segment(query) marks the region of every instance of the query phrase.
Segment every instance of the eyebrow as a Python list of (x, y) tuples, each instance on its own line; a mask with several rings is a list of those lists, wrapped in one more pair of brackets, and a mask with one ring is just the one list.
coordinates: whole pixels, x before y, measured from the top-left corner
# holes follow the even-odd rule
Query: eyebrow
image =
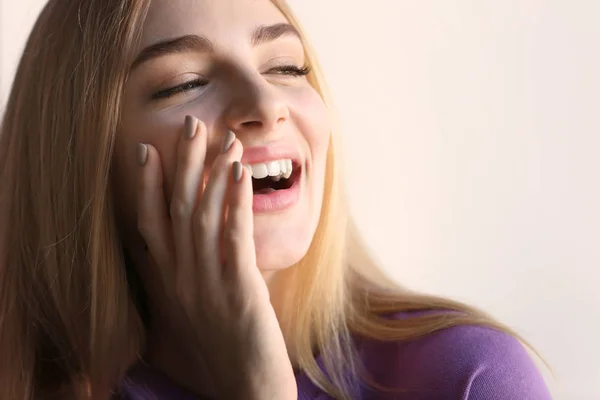
[[(143, 49), (138, 55), (132, 65), (131, 70), (135, 69), (141, 64), (150, 60), (166, 55), (171, 54), (193, 52), (214, 52), (215, 46), (209, 39), (201, 35), (186, 35), (173, 39), (167, 40), (153, 44)], [(302, 40), (299, 32), (293, 25), (286, 23), (279, 23), (277, 24), (257, 27), (254, 31), (251, 37), (250, 43), (253, 47), (270, 42), (284, 36), (292, 36)]]

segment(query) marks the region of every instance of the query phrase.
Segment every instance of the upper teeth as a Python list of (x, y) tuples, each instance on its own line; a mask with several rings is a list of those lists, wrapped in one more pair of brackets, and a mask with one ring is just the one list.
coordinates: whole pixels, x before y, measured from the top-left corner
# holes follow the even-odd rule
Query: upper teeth
[(276, 160), (263, 163), (254, 164), (246, 166), (251, 173), (253, 178), (257, 179), (261, 179), (265, 178), (269, 176), (276, 180), (282, 178), (286, 179), (290, 177), (292, 173), (292, 163), (291, 159), (283, 159), (279, 160)]

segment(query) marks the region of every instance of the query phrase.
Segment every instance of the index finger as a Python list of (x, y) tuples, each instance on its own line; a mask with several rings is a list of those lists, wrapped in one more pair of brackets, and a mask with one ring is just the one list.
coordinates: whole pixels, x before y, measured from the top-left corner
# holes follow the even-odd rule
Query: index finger
[(137, 160), (140, 167), (137, 192), (137, 217), (138, 229), (160, 269), (171, 263), (170, 234), (170, 223), (163, 191), (163, 177), (159, 154), (155, 148), (149, 144), (137, 143)]

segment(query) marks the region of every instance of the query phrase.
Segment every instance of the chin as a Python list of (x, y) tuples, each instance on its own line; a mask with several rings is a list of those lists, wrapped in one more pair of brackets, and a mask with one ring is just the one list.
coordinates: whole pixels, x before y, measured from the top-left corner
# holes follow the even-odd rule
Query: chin
[(314, 228), (305, 222), (304, 224), (298, 224), (294, 227), (289, 225), (282, 224), (274, 229), (261, 229), (261, 227), (255, 225), (255, 233), (254, 237), (255, 243), (257, 263), (258, 268), (263, 272), (281, 270), (292, 266), (301, 260), (307, 253), (312, 241), (315, 232)]

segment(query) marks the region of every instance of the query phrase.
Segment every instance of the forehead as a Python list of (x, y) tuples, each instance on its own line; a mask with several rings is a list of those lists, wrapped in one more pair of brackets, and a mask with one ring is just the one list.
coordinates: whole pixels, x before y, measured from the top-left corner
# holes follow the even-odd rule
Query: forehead
[(152, 0), (148, 15), (143, 30), (142, 46), (147, 46), (166, 39), (192, 34), (203, 35), (213, 42), (219, 44), (231, 40), (239, 40), (239, 36), (248, 36), (258, 26), (287, 22), (286, 18), (270, 0)]

